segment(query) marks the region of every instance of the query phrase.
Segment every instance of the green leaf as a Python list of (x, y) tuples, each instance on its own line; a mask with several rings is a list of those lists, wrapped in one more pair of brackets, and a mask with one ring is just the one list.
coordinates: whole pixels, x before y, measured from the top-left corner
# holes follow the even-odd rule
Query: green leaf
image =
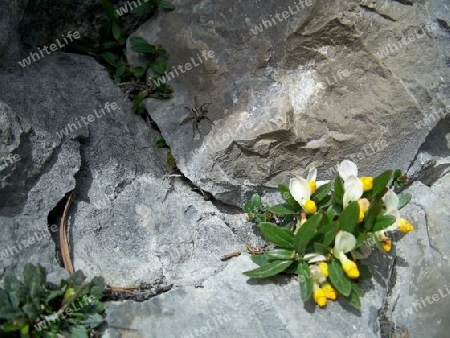
[(348, 278), (343, 270), (339, 261), (334, 259), (328, 264), (329, 277), (332, 284), (337, 291), (344, 296), (349, 296), (351, 292), (351, 282), (349, 278)]
[(145, 2), (141, 4), (141, 5), (137, 7), (132, 9), (131, 12), (133, 14), (137, 14), (142, 12), (146, 10), (152, 9), (156, 7), (153, 3), (154, 2)]
[(334, 240), (338, 231), (339, 231), (339, 223), (336, 221), (327, 225), (327, 230), (324, 236), (323, 242), (322, 244), (327, 247), (331, 245), (331, 244)]
[(115, 11), (113, 7), (108, 0), (101, 0), (102, 6), (107, 15), (110, 20), (114, 22), (116, 19), (116, 15)]
[(166, 148), (167, 146), (167, 145), (166, 141), (162, 138), (158, 139), (156, 142), (156, 146), (159, 148)]
[(366, 231), (370, 231), (373, 227), (375, 223), (377, 215), (378, 215), (382, 207), (382, 203), (381, 199), (377, 198), (376, 198), (370, 203), (367, 214), (365, 215), (364, 222), (364, 228)]
[(164, 60), (156, 60), (150, 64), (150, 68), (156, 73), (160, 75), (164, 75), (165, 74), (169, 71), (169, 67), (166, 61)]
[(382, 194), (383, 196), (384, 191), (389, 183), (392, 177), (392, 170), (388, 170), (386, 171), (375, 178), (373, 180), (373, 184), (371, 192), (371, 196), (376, 196), (381, 197)]
[(119, 62), (119, 58), (115, 55), (110, 52), (105, 52), (101, 54), (101, 57), (108, 63), (112, 66), (116, 68), (117, 67), (118, 67)]
[(360, 208), (359, 203), (355, 201), (353, 201), (346, 207), (340, 215), (339, 218), (339, 228), (352, 234), (354, 230), (356, 225), (359, 218)]
[(93, 313), (95, 314), (90, 314), (86, 319), (81, 322), (81, 324), (86, 326), (95, 327), (102, 323), (103, 319), (101, 315), (97, 313)]
[(292, 264), (293, 260), (277, 260), (277, 261), (270, 263), (253, 270), (242, 273), (246, 276), (253, 278), (265, 278), (269, 277), (274, 276), (282, 272)]
[(22, 307), (23, 311), (27, 316), (29, 318), (34, 321), (38, 316), (39, 314), (38, 310), (36, 309), (34, 305), (29, 303), (30, 304), (26, 304)]
[(243, 211), (247, 213), (254, 212), (252, 213), (256, 213), (259, 212), (262, 206), (261, 196), (256, 193), (250, 198), (250, 200), (245, 203), (242, 207)]
[(167, 1), (161, 0), (160, 2), (159, 0), (158, 6), (163, 9), (167, 11), (173, 11), (175, 8), (175, 6), (171, 3)]
[(278, 227), (277, 225), (269, 222), (262, 222), (259, 224), (259, 228), (263, 236), (269, 241), (280, 247), (288, 249), (294, 249), (294, 236), (292, 231)]
[(96, 297), (94, 298), (100, 299), (102, 296), (102, 294), (106, 286), (103, 277), (96, 276), (91, 280), (89, 293), (90, 295)]
[(139, 115), (142, 114), (145, 109), (145, 106), (143, 102), (146, 98), (148, 94), (148, 92), (149, 91), (145, 90), (141, 92), (134, 98), (132, 106), (132, 110), (137, 114)]
[(297, 210), (288, 204), (279, 204), (281, 205), (276, 205), (271, 207), (268, 209), (271, 213), (281, 215), (293, 215), (298, 213), (298, 210)]
[(78, 289), (84, 282), (86, 280), (86, 276), (84, 274), (81, 270), (77, 270), (76, 272), (72, 274), (68, 280), (69, 282), (69, 286), (75, 288), (73, 289)]
[(108, 41), (101, 43), (100, 48), (102, 50), (107, 50), (115, 48), (121, 45), (118, 41)]
[(372, 277), (372, 270), (369, 266), (361, 264), (361, 265), (358, 266), (360, 273), (360, 278), (364, 279)]
[(12, 308), (18, 308), (20, 304), (24, 304), (28, 293), (26, 286), (14, 276), (5, 276), (4, 283), (4, 290), (9, 294), (9, 298), (11, 302)]
[(297, 211), (300, 210), (300, 207), (297, 201), (295, 201), (291, 194), (289, 189), (287, 186), (280, 184), (278, 186), (278, 191), (281, 193), (282, 197), (286, 202), (286, 203), (290, 205), (291, 207), (296, 208)]
[(364, 296), (364, 292), (362, 290), (356, 283), (352, 282), (351, 288), (352, 286), (352, 292), (356, 293), (356, 295), (360, 296), (358, 297), (362, 297)]
[(146, 69), (143, 67), (139, 67), (141, 66), (137, 67), (133, 69), (133, 74), (134, 72), (135, 77), (140, 78), (142, 78), (146, 73)]
[(266, 265), (267, 264), (271, 262), (269, 258), (265, 255), (263, 254), (259, 254), (257, 255), (251, 255), (251, 260), (256, 264), (260, 266)]
[(122, 34), (120, 29), (117, 23), (116, 22), (112, 22), (112, 31), (113, 35), (116, 40), (119, 40)]
[(324, 255), (328, 254), (329, 250), (328, 247), (320, 243), (314, 243), (314, 252), (317, 253)]
[(331, 191), (332, 185), (332, 181), (330, 181), (330, 182), (317, 188), (316, 192), (311, 196), (311, 199), (315, 201), (317, 203), (321, 202), (324, 198), (328, 196), (329, 192)]
[(294, 215), (286, 215), (280, 225), (283, 226), (281, 227), (288, 226), (294, 219)]
[(396, 221), (396, 218), (394, 216), (390, 215), (377, 215), (375, 223), (371, 231), (374, 232), (385, 229), (391, 225)]
[(405, 206), (409, 203), (412, 197), (413, 196), (409, 193), (402, 193), (398, 195), (399, 201), (398, 210), (402, 209)]
[(277, 248), (266, 252), (265, 254), (268, 258), (278, 260), (292, 260), (293, 258), (291, 257), (294, 252), (291, 250)]
[(0, 289), (0, 319), (10, 319), (15, 318), (16, 309), (14, 309), (11, 303), (7, 292), (2, 289)]
[(384, 251), (383, 247), (378, 238), (374, 233), (369, 233), (370, 239), (371, 237), (371, 242), (375, 244), (375, 245), (380, 251), (384, 252)]
[(335, 201), (338, 205), (342, 205), (343, 203), (344, 187), (344, 183), (342, 178), (338, 176), (339, 177), (336, 177), (334, 184), (334, 193), (333, 195), (334, 203)]
[(299, 262), (298, 264), (298, 268), (297, 272), (299, 285), (300, 287), (301, 297), (303, 301), (307, 301), (311, 296), (313, 291), (313, 284), (310, 271), (309, 266), (306, 262)]
[(307, 220), (300, 228), (295, 237), (295, 251), (301, 256), (305, 255), (306, 248), (311, 240), (312, 240), (315, 234), (317, 228), (321, 220), (322, 216), (321, 214), (315, 214)]
[(360, 309), (361, 307), (360, 296), (356, 293), (358, 292), (351, 292), (351, 293), (348, 297), (344, 296), (341, 297), (350, 305), (357, 309)]
[(144, 38), (136, 36), (134, 36), (130, 38), (130, 40), (131, 48), (134, 52), (146, 54), (154, 54), (156, 50), (155, 46), (151, 44), (148, 43)]
[(70, 332), (71, 333), (70, 337), (75, 338), (89, 338), (88, 332), (87, 331), (85, 327), (81, 325), (79, 325), (71, 327)]

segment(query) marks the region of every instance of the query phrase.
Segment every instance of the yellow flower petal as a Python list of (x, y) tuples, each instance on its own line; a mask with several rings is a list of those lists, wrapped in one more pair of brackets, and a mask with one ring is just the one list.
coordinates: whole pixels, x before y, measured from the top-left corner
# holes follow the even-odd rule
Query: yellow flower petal
[(364, 219), (364, 211), (360, 209), (359, 217), (358, 222), (358, 223), (363, 221)]
[(316, 213), (317, 209), (315, 202), (311, 200), (307, 200), (304, 204), (303, 206), (306, 212), (312, 214)]
[(325, 262), (322, 262), (318, 263), (318, 265), (319, 268), (322, 272), (325, 277), (328, 277), (329, 276), (328, 269), (328, 264)]
[(322, 290), (323, 290), (327, 299), (334, 300), (337, 298), (337, 293), (335, 289), (329, 284), (326, 284), (322, 286)]
[(405, 234), (408, 233), (414, 229), (414, 228), (408, 220), (401, 218), (398, 226), (398, 230), (403, 233)]
[(360, 273), (356, 264), (356, 263), (348, 259), (342, 263), (342, 268), (349, 278), (354, 279), (358, 278), (360, 275)]
[(316, 181), (310, 181), (308, 182), (311, 190), (311, 194), (315, 193), (317, 186)]
[(388, 239), (384, 239), (381, 243), (384, 250), (384, 251), (389, 252), (390, 252), (392, 247), (392, 243), (391, 239), (387, 238)]
[(322, 307), (326, 306), (327, 302), (327, 298), (325, 293), (323, 289), (321, 288), (317, 288), (314, 292), (313, 297), (315, 302), (321, 307)]
[(366, 191), (368, 191), (372, 189), (373, 185), (373, 178), (371, 177), (361, 177), (360, 180), (363, 186), (363, 190)]

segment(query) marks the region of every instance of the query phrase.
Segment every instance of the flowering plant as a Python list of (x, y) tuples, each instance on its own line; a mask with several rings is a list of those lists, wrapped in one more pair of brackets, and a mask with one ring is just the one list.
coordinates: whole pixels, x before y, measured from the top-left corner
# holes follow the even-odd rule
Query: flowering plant
[(368, 257), (374, 247), (388, 253), (393, 243), (386, 233), (390, 231), (410, 232), (414, 228), (406, 219), (400, 218), (399, 210), (410, 201), (412, 195), (404, 193), (398, 195), (390, 188), (400, 186), (407, 178), (398, 170), (389, 170), (376, 177), (358, 177), (358, 169), (355, 163), (346, 160), (337, 165), (338, 176), (332, 181), (316, 181), (317, 172), (315, 168), (310, 170), (307, 178), (297, 177), (290, 180), (289, 187), (282, 185), (277, 187), (286, 203), (269, 207), (262, 203), (260, 195), (255, 194), (242, 208), (248, 215), (249, 221), (257, 222), (262, 235), (276, 246), (263, 254), (252, 255), (252, 260), (260, 267), (243, 273), (250, 278), (266, 278), (282, 273), (292, 273), (298, 276), (302, 298), (305, 302), (312, 297), (320, 307), (326, 306), (328, 300), (334, 300), (339, 296), (358, 309), (363, 292), (358, 285), (359, 278), (369, 277), (372, 273), (370, 268), (359, 261)]

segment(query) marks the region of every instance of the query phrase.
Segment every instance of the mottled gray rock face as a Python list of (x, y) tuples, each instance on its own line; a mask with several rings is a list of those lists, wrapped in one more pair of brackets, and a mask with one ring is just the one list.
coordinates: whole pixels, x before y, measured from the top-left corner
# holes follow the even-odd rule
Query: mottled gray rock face
[[(156, 337), (255, 337), (375, 337), (394, 331), (399, 334), (407, 327), (412, 336), (444, 336), (448, 330), (449, 286), (448, 190), (448, 143), (438, 141), (448, 137), (447, 96), (448, 19), (443, 2), (376, 1), (314, 2), (298, 8), (288, 1), (220, 2), (176, 2), (177, 10), (145, 24), (137, 32), (151, 42), (162, 43), (169, 52), (172, 64), (185, 66), (171, 82), (177, 93), (171, 101), (147, 101), (150, 112), (171, 148), (181, 171), (203, 190), (211, 191), (218, 200), (208, 201), (185, 179), (164, 176), (169, 172), (164, 151), (154, 147), (159, 135), (132, 113), (127, 99), (92, 58), (56, 52), (24, 68), (18, 65), (20, 22), (30, 23), (30, 13), (14, 12), (12, 5), (32, 10), (39, 2), (1, 1), (0, 7), (0, 59), (0, 223), (3, 227), (0, 239), (0, 279), (9, 271), (17, 274), (26, 261), (45, 265), (53, 281), (65, 275), (57, 262), (54, 242), (47, 226), (58, 221), (55, 208), (72, 189), (76, 195), (67, 220), (71, 252), (75, 269), (81, 269), (90, 277), (101, 275), (113, 286), (173, 284), (172, 290), (141, 303), (110, 302), (107, 316), (110, 326), (105, 336)], [(222, 263), (219, 258), (233, 251), (244, 251), (244, 244), (263, 245), (256, 228), (245, 222), (245, 216), (222, 202), (238, 205), (252, 192), (267, 190), (314, 165), (323, 171), (346, 157), (360, 163), (363, 174), (397, 166), (406, 168), (437, 121), (442, 120), (423, 146), (410, 172), (421, 181), (409, 188), (415, 199), (402, 213), (415, 225), (417, 230), (400, 240), (396, 251), (389, 255), (375, 254), (371, 259), (378, 272), (362, 286), (366, 293), (360, 313), (332, 301), (325, 311), (301, 302), (296, 281), (288, 277), (267, 281), (250, 281), (241, 273), (255, 266), (246, 254)], [(193, 135), (191, 123), (180, 125), (186, 106), (192, 107), (196, 95), (200, 105), (210, 101), (209, 116), (215, 124), (201, 120), (200, 135)], [(389, 44), (404, 34), (417, 37), (397, 49)], [(254, 32), (263, 20), (272, 20), (272, 26)], [(53, 27), (58, 34), (75, 23)], [(94, 3), (88, 0), (79, 8), (79, 14)], [(431, 163), (431, 176), (421, 169)], [(276, 18), (287, 10), (287, 21)]]
[[(366, 295), (361, 312), (357, 312), (337, 302), (330, 302), (326, 310), (317, 308), (311, 302), (304, 305), (300, 298), (298, 282), (290, 278), (282, 277), (269, 281), (250, 281), (241, 273), (254, 267), (248, 256), (244, 255), (227, 262), (222, 263), (224, 267), (222, 271), (212, 276), (204, 283), (202, 288), (181, 288), (172, 290), (142, 303), (135, 303), (128, 301), (111, 303), (107, 311), (107, 319), (111, 327), (106, 332), (105, 337), (140, 337), (144, 338), (169, 337), (246, 337), (279, 337), (338, 338), (379, 337), (379, 329), (377, 321), (377, 311), (382, 305), (382, 287), (379, 283)], [(388, 261), (380, 261), (382, 265)]]
[[(222, 268), (220, 256), (236, 250), (244, 250), (244, 243), (261, 244), (261, 239), (245, 221), (245, 216), (225, 207), (218, 209), (177, 177), (163, 178), (170, 169), (165, 163), (165, 151), (154, 147), (158, 134), (150, 129), (142, 119), (132, 114), (130, 104), (112, 83), (104, 69), (88, 57), (56, 53), (14, 73), (5, 71), (0, 77), (1, 99), (7, 104), (2, 104), (2, 156), (20, 155), (20, 160), (2, 168), (0, 212), (9, 226), (2, 246), (40, 229), (47, 237), (27, 250), (21, 250), (1, 263), (4, 268), (15, 269), (24, 261), (55, 262), (55, 248), (46, 229), (50, 213), (70, 190), (74, 190), (75, 198), (67, 222), (74, 266), (89, 276), (103, 275), (107, 283), (117, 286), (160, 283), (164, 279), (175, 285), (201, 285), (202, 281)], [(99, 111), (108, 104), (122, 108), (117, 110), (103, 108), (104, 114)]]
[[(175, 68), (169, 82), (178, 94), (170, 101), (147, 100), (149, 112), (160, 128), (183, 173), (197, 185), (227, 203), (238, 205), (254, 190), (252, 184), (271, 188), (312, 166), (318, 167), (325, 172), (344, 158), (351, 158), (360, 165), (363, 173), (377, 173), (392, 166), (407, 168), (429, 131), (448, 111), (448, 89), (449, 71), (445, 61), (449, 54), (449, 16), (443, 1), (423, 2), (389, 1), (305, 1), (297, 5), (287, 1), (256, 1), (214, 2), (176, 1), (177, 10), (169, 15), (162, 15), (142, 26), (136, 34), (164, 45), (171, 57), (170, 62)], [(208, 113), (215, 125), (204, 119), (200, 124), (200, 135), (194, 136), (190, 124), (179, 125), (186, 112), (183, 106), (192, 107), (196, 95), (201, 103), (211, 102)], [(212, 57), (207, 56), (208, 50), (214, 53)], [(325, 179), (331, 174), (321, 173)]]
[(4, 59), (7, 56), (17, 55), (19, 51), (20, 39), (20, 34), (19, 27), (24, 14), (24, 10), (28, 2), (27, 0), (5, 0), (0, 3), (0, 30), (2, 33), (0, 37), (0, 60)]
[(413, 337), (447, 337), (450, 327), (448, 320), (450, 313), (450, 236), (448, 230), (450, 222), (449, 204), (450, 188), (450, 175), (448, 174), (429, 187), (416, 181), (408, 190), (413, 196), (412, 202), (404, 209), (403, 214), (408, 217), (415, 226), (415, 231), (404, 237), (397, 246), (396, 275), (396, 282), (389, 300), (389, 309), (393, 321), (398, 328), (404, 327), (408, 328)]

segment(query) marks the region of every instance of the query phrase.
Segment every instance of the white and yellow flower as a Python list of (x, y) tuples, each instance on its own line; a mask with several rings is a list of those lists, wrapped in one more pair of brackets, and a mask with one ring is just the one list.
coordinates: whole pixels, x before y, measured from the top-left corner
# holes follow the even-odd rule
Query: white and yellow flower
[(326, 305), (328, 299), (333, 300), (337, 299), (337, 293), (335, 289), (327, 282), (328, 272), (328, 264), (322, 261), (317, 265), (311, 265), (310, 270), (311, 276), (313, 280), (313, 296), (314, 300), (318, 305), (322, 307)]
[(383, 197), (383, 201), (385, 205), (386, 209), (385, 215), (390, 215), (395, 217), (395, 222), (383, 231), (393, 231), (397, 230), (405, 234), (408, 233), (414, 229), (410, 222), (405, 219), (400, 217), (400, 214), (398, 208), (399, 203), (399, 199), (397, 195), (389, 188)]
[(341, 230), (336, 234), (335, 241), (335, 246), (333, 250), (333, 253), (336, 258), (338, 258), (342, 265), (342, 268), (349, 278), (355, 279), (359, 277), (360, 273), (356, 263), (349, 259), (346, 254), (354, 249), (356, 245), (356, 240), (353, 234)]
[[(363, 192), (371, 190), (373, 185), (373, 177), (364, 177), (358, 178), (358, 169), (355, 163), (349, 160), (345, 160), (336, 166), (340, 177), (344, 180), (344, 207), (346, 207), (350, 201), (356, 201), (362, 196)], [(347, 188), (351, 190), (347, 192)]]
[(317, 169), (313, 168), (308, 173), (307, 180), (301, 177), (293, 178), (290, 181), (289, 188), (291, 196), (298, 202), (307, 213), (314, 214), (317, 210), (315, 202), (311, 199), (311, 195), (315, 192), (317, 185), (315, 180), (317, 175)]

